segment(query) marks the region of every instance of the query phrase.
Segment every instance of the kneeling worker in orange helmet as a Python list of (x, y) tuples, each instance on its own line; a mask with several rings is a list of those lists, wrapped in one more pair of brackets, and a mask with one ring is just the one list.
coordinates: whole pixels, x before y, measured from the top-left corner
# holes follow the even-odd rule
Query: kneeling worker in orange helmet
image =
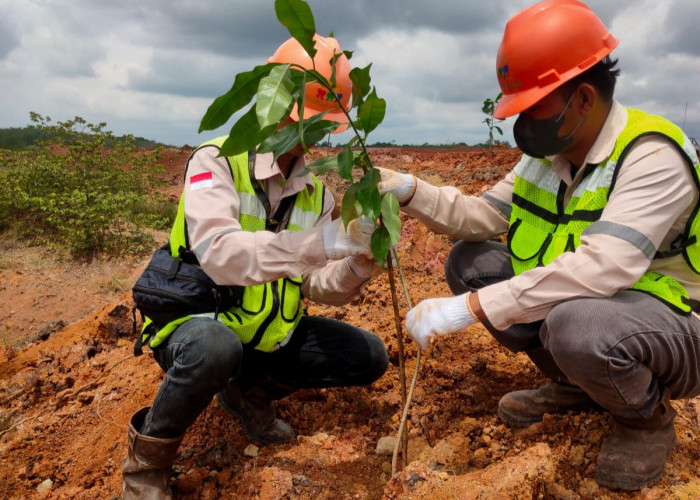
[[(509, 392), (499, 401), (498, 414), (510, 426), (523, 427), (542, 420), (544, 414), (599, 410), (610, 412), (616, 425), (599, 450), (595, 472), (599, 485), (633, 491), (654, 483), (663, 475), (667, 458), (675, 443), (674, 410), (669, 401), (700, 395), (700, 317), (700, 251), (698, 209), (698, 159), (692, 144), (680, 128), (663, 118), (624, 107), (612, 97), (619, 70), (610, 55), (618, 42), (586, 4), (573, 0), (547, 0), (522, 10), (507, 23), (497, 58), (497, 75), (503, 94), (494, 115), (497, 119), (517, 115), (513, 135), (524, 156), (506, 177), (481, 196), (466, 196), (454, 187), (436, 187), (407, 174), (383, 169), (380, 190), (396, 193), (404, 212), (419, 219), (432, 229), (461, 240), (453, 248), (445, 265), (446, 279), (455, 297), (426, 299), (407, 313), (406, 329), (424, 349), (431, 338), (457, 331), (479, 322), (505, 347), (515, 352), (524, 351), (550, 382), (538, 389)], [(507, 233), (507, 245), (493, 239)]]
[[(371, 333), (333, 319), (306, 315), (301, 298), (338, 306), (353, 298), (378, 269), (370, 250), (371, 223), (357, 219), (345, 229), (340, 219), (332, 220), (335, 199), (315, 176), (303, 173), (306, 163), (300, 146), (274, 160), (272, 153), (218, 157), (225, 136), (200, 145), (188, 160), (182, 197), (170, 239), (171, 254), (184, 248), (193, 254), (204, 272), (217, 284), (245, 287), (240, 301), (226, 311), (186, 316), (162, 325), (147, 318), (143, 340), (166, 375), (151, 406), (135, 412), (128, 428), (129, 451), (123, 465), (123, 499), (172, 499), (168, 484), (172, 466), (185, 431), (215, 398), (223, 410), (239, 420), (250, 440), (264, 444), (281, 444), (295, 438), (291, 426), (276, 417), (273, 401), (302, 388), (367, 385), (380, 378), (388, 367), (388, 356), (382, 341)], [(297, 64), (322, 73), (328, 80), (335, 71), (336, 92), (346, 104), (351, 95), (350, 64), (344, 55), (334, 60), (335, 69), (329, 61), (342, 51), (335, 39), (315, 36), (317, 52), (313, 61), (295, 38), (281, 45), (268, 62)], [(321, 87), (316, 83), (306, 86), (305, 117), (327, 112), (324, 119), (338, 121), (337, 133), (347, 127), (344, 113), (320, 94)], [(299, 121), (299, 112), (295, 109), (286, 121)]]

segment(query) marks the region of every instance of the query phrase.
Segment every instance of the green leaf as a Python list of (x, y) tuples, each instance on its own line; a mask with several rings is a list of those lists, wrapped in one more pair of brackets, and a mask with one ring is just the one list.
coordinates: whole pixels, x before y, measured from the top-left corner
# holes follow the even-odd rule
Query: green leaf
[(334, 169), (338, 168), (338, 155), (331, 155), (330, 156), (322, 157), (317, 160), (306, 166), (306, 170), (310, 171), (318, 175), (322, 174)]
[(375, 229), (370, 240), (370, 246), (374, 257), (377, 262), (384, 266), (386, 261), (391, 242), (389, 233), (386, 227), (382, 225)]
[(351, 143), (349, 143), (344, 146), (342, 151), (338, 155), (337, 160), (338, 172), (341, 178), (345, 179), (352, 182), (353, 157), (353, 153), (351, 147)]
[[(322, 140), (326, 136), (336, 130), (338, 126), (337, 122), (329, 120), (320, 120), (312, 122), (309, 120), (305, 120), (304, 133), (304, 140), (306, 144), (314, 144)], [(323, 116), (322, 114), (314, 117), (315, 118)]]
[(292, 93), (294, 86), (289, 70), (289, 64), (275, 66), (267, 76), (261, 79), (259, 85), (257, 94), (256, 111), (258, 120), (262, 129), (269, 126), (276, 126), (288, 116), (293, 104), (293, 98)]
[[(292, 149), (301, 142), (302, 138), (299, 133), (298, 127), (296, 123), (292, 123), (277, 130), (273, 133), (268, 135), (266, 139), (261, 143), (258, 152), (263, 153), (274, 152), (274, 160), (276, 161), (278, 157)], [(319, 141), (326, 135), (337, 128), (337, 122), (322, 119), (323, 114), (318, 114), (304, 121), (303, 138), (305, 144), (313, 144)]]
[(248, 104), (256, 94), (260, 80), (270, 73), (273, 67), (277, 66), (277, 64), (272, 63), (261, 66), (257, 66), (251, 71), (240, 73), (236, 75), (234, 83), (229, 91), (216, 99), (209, 107), (201, 121), (198, 133), (200, 133), (205, 130), (213, 130), (226, 123), (234, 113)]
[(327, 89), (329, 88), (333, 88), (329, 80), (325, 78), (325, 76), (315, 70), (307, 70), (307, 74), (311, 76), (314, 79), (311, 81), (315, 81)]
[[(330, 60), (331, 70), (331, 75), (330, 79), (331, 87), (334, 88), (337, 86), (336, 75), (337, 72), (336, 65), (337, 60), (343, 55), (342, 51), (341, 53), (334, 53)], [(327, 98), (328, 101), (328, 95)]]
[[(301, 78), (299, 82), (295, 82), (295, 90), (298, 90), (297, 107), (297, 111), (300, 118), (297, 123), (298, 130), (299, 136), (303, 135), (303, 121), (305, 105), (305, 95), (306, 79), (307, 73), (304, 71), (299, 73), (301, 73)], [(296, 71), (293, 73), (297, 73)]]
[(308, 4), (302, 0), (275, 0), (275, 10), (277, 17), (281, 24), (287, 28), (292, 37), (296, 39), (309, 55), (313, 59), (316, 53), (315, 42), (312, 37), (316, 33), (316, 29), (313, 14)]
[(222, 145), (220, 152), (220, 156), (231, 156), (245, 152), (255, 148), (274, 132), (275, 127), (271, 126), (261, 129), (256, 115), (255, 106), (252, 106), (233, 126), (230, 131), (229, 136)]
[(361, 151), (359, 154), (355, 155), (353, 161), (354, 165), (361, 169), (365, 173), (372, 165), (370, 159), (366, 151)]
[(374, 88), (365, 101), (359, 105), (357, 115), (365, 134), (369, 134), (373, 130), (382, 122), (385, 115), (386, 107), (386, 101), (383, 99), (378, 97)]
[(364, 68), (353, 68), (349, 74), (352, 84), (352, 100), (353, 104), (357, 104), (361, 103), (363, 98), (368, 94), (371, 88), (371, 84), (370, 69), (372, 65), (371, 63)]
[(361, 208), (357, 199), (358, 184), (353, 184), (348, 188), (343, 196), (341, 203), (341, 216), (346, 228), (349, 222), (358, 217), (361, 213)]
[(358, 186), (357, 198), (361, 205), (363, 214), (375, 221), (380, 215), (382, 202), (381, 197), (376, 184), (382, 179), (378, 169), (373, 168), (368, 170), (357, 184)]
[(265, 153), (274, 152), (274, 159), (294, 148), (300, 141), (299, 132), (295, 122), (288, 125), (277, 130), (263, 141), (260, 144), (257, 151), (260, 153)]
[(392, 244), (398, 244), (400, 237), (401, 222), (399, 214), (399, 203), (396, 197), (393, 193), (389, 192), (383, 196), (381, 212), (383, 225), (386, 226)]

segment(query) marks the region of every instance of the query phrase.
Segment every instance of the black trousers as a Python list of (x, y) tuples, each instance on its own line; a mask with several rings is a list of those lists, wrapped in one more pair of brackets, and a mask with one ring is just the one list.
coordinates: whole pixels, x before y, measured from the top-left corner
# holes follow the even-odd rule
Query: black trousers
[(246, 348), (230, 329), (217, 321), (206, 318), (195, 318), (184, 323), (175, 330), (164, 343), (153, 349), (154, 357), (166, 374), (140, 432), (153, 437), (164, 438), (181, 436), (231, 378), (236, 377), (244, 385), (252, 385), (265, 378), (292, 388), (319, 388), (368, 385), (383, 375), (388, 366), (388, 354), (382, 341), (375, 335), (342, 322), (322, 317), (304, 316), (288, 344), (276, 351), (268, 353)]

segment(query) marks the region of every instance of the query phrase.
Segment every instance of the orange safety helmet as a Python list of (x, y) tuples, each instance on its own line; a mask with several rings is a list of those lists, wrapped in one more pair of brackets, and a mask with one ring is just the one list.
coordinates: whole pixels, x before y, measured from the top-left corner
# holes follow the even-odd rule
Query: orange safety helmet
[[(269, 63), (296, 64), (306, 69), (315, 69), (330, 82), (332, 74), (331, 59), (338, 54), (342, 54), (340, 46), (336, 39), (331, 37), (326, 38), (315, 34), (314, 39), (317, 52), (313, 60), (297, 40), (293, 38), (286, 40), (267, 61)], [(345, 131), (348, 127), (348, 118), (334, 99), (326, 100), (328, 90), (317, 82), (306, 84), (304, 108), (304, 119), (309, 118), (320, 113), (329, 111), (324, 115), (324, 119), (335, 121), (341, 125), (332, 133), (339, 133)], [(352, 91), (352, 83), (349, 75), (352, 67), (344, 54), (335, 61), (335, 86), (334, 91), (338, 96), (343, 106), (347, 109), (350, 102)], [(296, 102), (289, 117), (298, 122), (299, 118)]]
[(568, 81), (603, 59), (617, 46), (618, 42), (588, 6), (578, 0), (544, 0), (521, 11), (508, 21), (497, 56), (497, 77), (503, 94), (494, 113), (495, 118), (502, 119), (522, 112)]

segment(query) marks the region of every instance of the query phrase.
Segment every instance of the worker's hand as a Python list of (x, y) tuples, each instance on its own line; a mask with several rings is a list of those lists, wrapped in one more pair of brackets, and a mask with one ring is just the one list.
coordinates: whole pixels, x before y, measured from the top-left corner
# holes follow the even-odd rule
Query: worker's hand
[(395, 195), (400, 204), (408, 202), (412, 198), (416, 188), (416, 179), (413, 175), (401, 173), (388, 169), (376, 167), (380, 172), (381, 176), (381, 180), (377, 185), (380, 195), (390, 191)]
[(360, 278), (368, 279), (381, 272), (382, 268), (377, 262), (374, 257), (368, 257), (364, 255), (355, 255), (348, 258), (347, 263), (351, 271)]
[(410, 310), (406, 317), (406, 328), (413, 339), (424, 349), (428, 347), (429, 339), (437, 335), (442, 335), (461, 330), (475, 323), (467, 308), (466, 301), (466, 293), (455, 297), (426, 299)]
[(329, 260), (337, 260), (356, 255), (372, 256), (370, 245), (370, 237), (376, 227), (371, 219), (365, 217), (361, 217), (351, 221), (348, 225), (346, 232), (342, 219), (337, 219), (323, 227), (322, 236), (326, 258)]

